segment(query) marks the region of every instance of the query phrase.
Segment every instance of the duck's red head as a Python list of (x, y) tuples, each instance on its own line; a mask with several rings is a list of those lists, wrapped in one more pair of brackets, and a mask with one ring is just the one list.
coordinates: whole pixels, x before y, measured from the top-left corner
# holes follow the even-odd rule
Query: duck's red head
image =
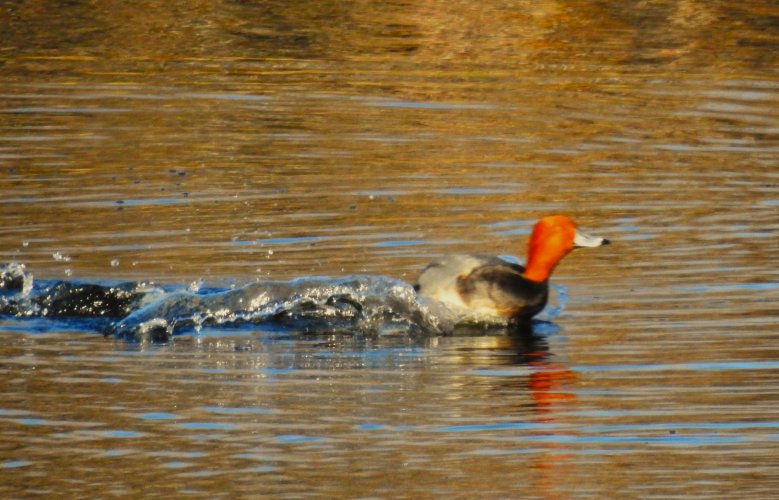
[(576, 226), (567, 216), (556, 215), (543, 218), (536, 223), (530, 238), (527, 264), (523, 276), (531, 281), (540, 282), (546, 281), (562, 258), (575, 248), (580, 247), (594, 247), (610, 243), (605, 239), (586, 235), (577, 231)]

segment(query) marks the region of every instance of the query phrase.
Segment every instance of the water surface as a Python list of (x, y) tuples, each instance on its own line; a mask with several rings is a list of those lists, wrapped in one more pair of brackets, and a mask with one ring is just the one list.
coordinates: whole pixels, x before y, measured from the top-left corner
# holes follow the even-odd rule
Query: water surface
[(144, 344), (103, 335), (80, 321), (4, 316), (0, 321), (0, 433), (0, 490), (5, 496), (234, 496), (599, 498), (608, 497), (771, 497), (779, 485), (774, 456), (779, 448), (776, 239), (779, 228), (779, 65), (779, 10), (769, 2), (685, 2), (364, 2), (197, 2), (179, 6), (155, 2), (39, 3), (8, 7), (0, 38), (0, 262), (23, 263), (39, 282), (136, 283), (196, 290), (242, 288), (259, 282), (372, 275), (409, 283), (429, 260), (445, 252), (492, 252), (523, 257), (527, 234), (537, 217), (565, 212), (589, 232), (611, 238), (611, 247), (573, 253), (559, 266), (553, 281), (564, 293), (564, 309), (527, 338), (492, 329), (451, 336), (286, 327), (207, 327), (185, 331), (170, 343)]

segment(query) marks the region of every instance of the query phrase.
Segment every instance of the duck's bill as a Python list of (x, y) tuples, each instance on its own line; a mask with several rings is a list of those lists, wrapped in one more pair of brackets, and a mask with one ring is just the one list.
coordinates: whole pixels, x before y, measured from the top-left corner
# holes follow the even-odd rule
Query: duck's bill
[(575, 248), (597, 247), (603, 245), (609, 244), (611, 242), (609, 240), (604, 238), (593, 236), (588, 235), (577, 230), (574, 239), (573, 243)]

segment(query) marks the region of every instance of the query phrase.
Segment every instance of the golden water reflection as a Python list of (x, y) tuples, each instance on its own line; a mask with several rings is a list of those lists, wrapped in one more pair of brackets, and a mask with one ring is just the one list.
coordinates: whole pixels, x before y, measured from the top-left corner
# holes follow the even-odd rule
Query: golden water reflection
[(225, 0), (213, 2), (17, 2), (0, 12), (0, 261), (24, 262), (37, 279), (234, 283), (317, 275), (384, 274), (410, 281), (429, 260), (447, 251), (487, 251), (521, 256), (528, 228), (541, 215), (562, 212), (615, 243), (603, 251), (571, 254), (554, 277), (570, 293), (563, 312), (535, 343), (493, 332), (430, 339), (311, 337), (268, 329), (212, 332), (145, 349), (80, 331), (78, 325), (4, 319), (0, 323), (0, 433), (0, 489), (6, 496), (173, 496), (478, 497), (771, 497), (776, 490), (776, 329), (779, 90), (776, 73), (779, 9), (770, 2), (699, 1), (295, 2)]

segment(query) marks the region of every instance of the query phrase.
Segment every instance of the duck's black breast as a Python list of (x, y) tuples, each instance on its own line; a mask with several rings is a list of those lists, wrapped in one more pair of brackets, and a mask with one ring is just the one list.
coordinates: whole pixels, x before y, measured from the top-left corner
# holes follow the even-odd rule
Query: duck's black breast
[(460, 275), (457, 279), (457, 290), (463, 301), (471, 307), (493, 307), (499, 316), (520, 320), (529, 319), (545, 307), (548, 297), (548, 282), (536, 282), (526, 279), (522, 275), (525, 269), (521, 266), (497, 259), (475, 268), (466, 274)]

